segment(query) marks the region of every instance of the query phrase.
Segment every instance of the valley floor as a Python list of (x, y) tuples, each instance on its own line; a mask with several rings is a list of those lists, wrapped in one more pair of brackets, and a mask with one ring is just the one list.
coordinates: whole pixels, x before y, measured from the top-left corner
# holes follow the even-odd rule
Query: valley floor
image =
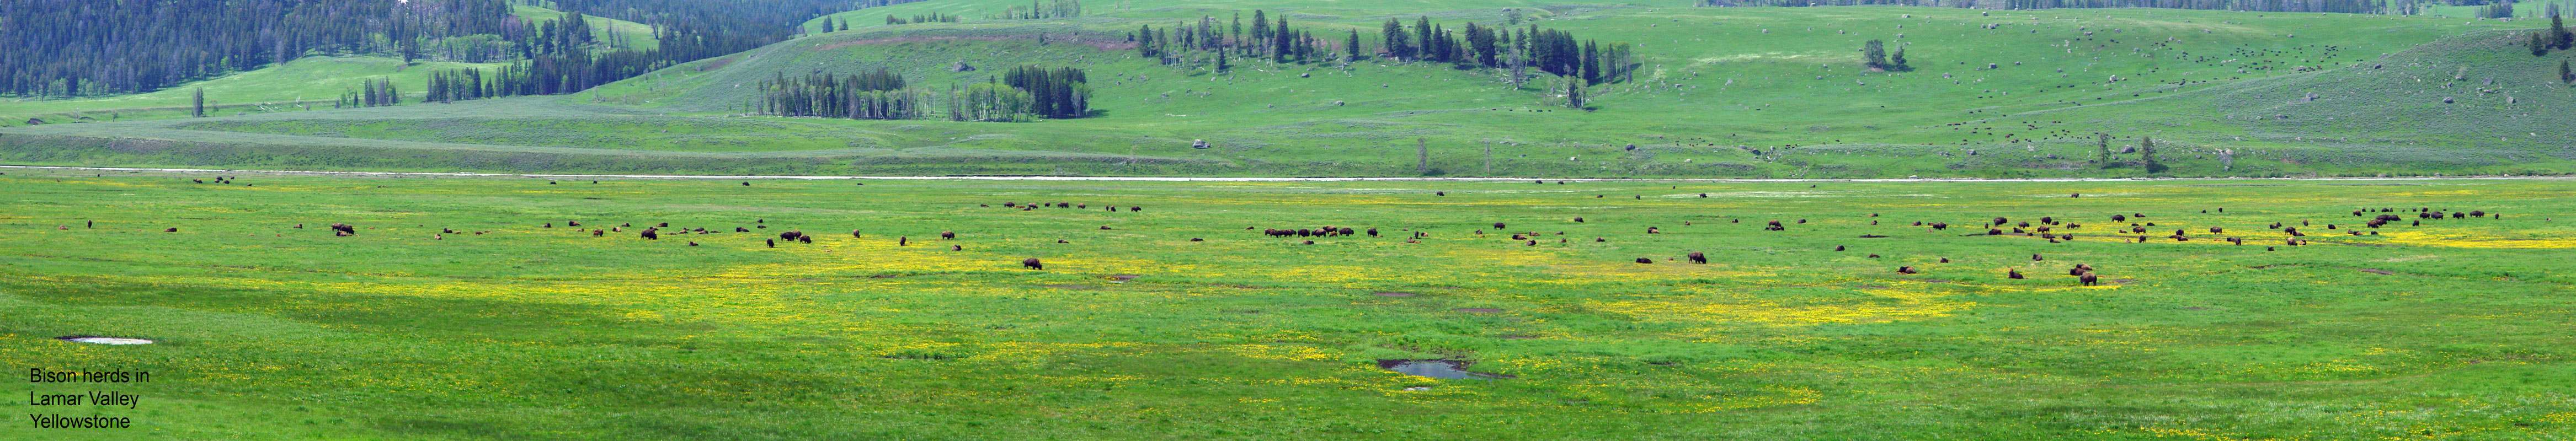
[[(135, 429), (9, 429), (9, 437), (60, 439), (2190, 439), (2565, 439), (2576, 435), (2576, 337), (2576, 189), (2557, 179), (1950, 182), (1599, 180), (1357, 180), (1190, 182), (1118, 180), (518, 178), (2, 168), (0, 196), (0, 367), (153, 373), (150, 384), (28, 384), (30, 397), (111, 390), (143, 397), (133, 407), (65, 406), (64, 417), (133, 417)], [(1440, 380), (1381, 369), (1408, 360), (1446, 360), (1482, 378)], [(89, 336), (152, 339), (153, 344), (112, 346), (58, 340)], [(2091, 287), (2068, 273), (2081, 264), (2099, 276)]]

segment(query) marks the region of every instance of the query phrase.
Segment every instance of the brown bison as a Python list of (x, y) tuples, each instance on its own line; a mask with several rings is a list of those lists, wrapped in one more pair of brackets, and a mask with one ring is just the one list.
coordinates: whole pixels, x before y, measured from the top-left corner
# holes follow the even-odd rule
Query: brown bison
[(1640, 258), (1635, 259), (1635, 263), (1644, 264), (1652, 264), (1653, 260), (1649, 258), (1640, 257)]
[(942, 239), (956, 239), (956, 234), (952, 231), (944, 231), (939, 234)]
[(649, 240), (658, 240), (658, 234), (656, 230), (651, 228), (648, 228), (640, 233), (641, 238)]
[(2099, 278), (2095, 274), (2088, 272), (2078, 275), (2079, 283), (2083, 286), (2093, 286), (2097, 285)]
[(1900, 266), (1897, 271), (1897, 273), (1902, 274), (1916, 274), (1919, 272), (1910, 266)]
[(1036, 258), (1027, 258), (1022, 261), (1023, 266), (1026, 268), (1036, 270), (1043, 270), (1044, 268), (1040, 259)]
[(1686, 256), (1689, 261), (1695, 264), (1704, 264), (1709, 263), (1703, 253), (1694, 251), (1695, 252), (1689, 252)]
[(2012, 270), (2008, 269), (2007, 277), (2010, 279), (2024, 279), (2027, 278), (2016, 270)]

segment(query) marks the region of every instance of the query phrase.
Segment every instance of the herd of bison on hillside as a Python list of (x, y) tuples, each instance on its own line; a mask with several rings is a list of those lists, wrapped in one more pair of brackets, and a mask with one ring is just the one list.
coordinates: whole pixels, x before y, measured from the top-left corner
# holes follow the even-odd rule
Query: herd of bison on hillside
[[(2359, 225), (2369, 230), (2346, 228), (2350, 225), (2326, 224), (2323, 229), (2343, 231), (2347, 235), (2377, 235), (2381, 227), (2400, 222), (2409, 222), (2407, 226), (2419, 226), (2429, 220), (2480, 218), (2501, 220), (2502, 214), (2476, 210), (2464, 212), (2423, 207), (2409, 209), (2383, 208), (2352, 210), (2349, 215), (2368, 219)], [(2064, 221), (2052, 216), (2016, 222), (2000, 215), (1972, 228), (1984, 228), (1983, 232), (1964, 236), (2004, 236), (2035, 237), (2055, 243), (2077, 240), (2078, 234), (2056, 230), (2084, 228), (2082, 224)], [(1343, 225), (1290, 229), (1262, 228), (1262, 234), (1272, 237), (1332, 237), (1365, 235), (1374, 238), (1382, 236), (1378, 228), (1359, 229)], [(2127, 222), (2127, 227), (2117, 227), (2107, 236), (2128, 243), (2146, 243), (2152, 241), (2148, 231), (2157, 223), (2141, 221), (2149, 216), (2143, 213), (2108, 215), (2111, 222)], [(2265, 227), (2288, 235), (2281, 245), (2298, 246), (2309, 244), (2302, 227), (2314, 228), (2313, 221), (2302, 220), (2296, 227), (2275, 221)], [(1028, 211), (1040, 209), (1089, 209), (1089, 204), (1054, 202), (1031, 203), (1003, 201), (1001, 208)], [(1539, 245), (1541, 232), (1507, 232), (1508, 223), (1494, 221), (1490, 227), (1525, 246)], [(2092, 265), (2078, 263), (2067, 272), (2083, 286), (2097, 285), (2101, 280)], [(800, 231), (779, 232), (774, 239), (764, 239), (767, 247), (776, 248), (780, 242), (812, 244), (815, 238)], [(566, 220), (564, 227), (577, 227), (595, 237), (604, 237), (609, 233), (622, 233), (634, 225), (626, 223), (604, 229), (585, 227), (579, 221)], [(666, 222), (638, 229), (637, 236), (646, 240), (660, 240), (664, 228), (674, 228)], [(1946, 222), (1915, 221), (1910, 225), (1938, 232), (1950, 230), (1953, 226)], [(2191, 229), (2179, 228), (2161, 238), (2179, 242), (2194, 240)], [(329, 227), (335, 236), (357, 236), (357, 227), (335, 222)], [(1766, 231), (1787, 231), (1788, 225), (1779, 220), (1770, 220), (1762, 227)], [(1709, 261), (1702, 252), (1687, 252), (1685, 259), (1693, 264), (1705, 264)], [(1027, 269), (1045, 270), (1040, 258), (1026, 258), (1021, 263)], [(672, 230), (682, 234), (720, 233), (700, 227)], [(1428, 232), (1413, 231), (1405, 243), (1416, 243), (1431, 236)], [(1922, 271), (1912, 266), (1900, 266), (1894, 271), (1899, 274), (1918, 274)], [(2247, 241), (2242, 237), (2220, 237), (2216, 239), (2240, 246)], [(951, 230), (938, 233), (941, 240), (954, 240), (959, 236)], [(219, 175), (214, 182), (220, 184), (232, 184), (236, 177)], [(2006, 278), (2025, 279), (2025, 275), (2014, 269), (2007, 269)], [(2206, 227), (2209, 235), (2224, 235), (2225, 227)], [(912, 242), (908, 236), (897, 236), (897, 246), (909, 246)], [(443, 240), (445, 234), (460, 234), (454, 229), (444, 229), (432, 239)], [(1644, 234), (1662, 234), (1660, 227), (1645, 227)], [(1654, 264), (1653, 258), (1641, 257), (1633, 261), (1639, 264)], [(767, 229), (766, 219), (756, 219), (754, 228)], [(1885, 238), (1890, 236), (1863, 233), (1859, 238)], [(1127, 206), (1126, 212), (1143, 212), (1142, 206)], [(2029, 256), (2034, 262), (2047, 260), (2041, 253)], [(852, 238), (865, 238), (864, 231), (852, 230)], [(752, 228), (734, 227), (736, 233), (752, 233)], [(1120, 212), (1120, 206), (1104, 206), (1108, 212)], [(1572, 217), (1571, 223), (1587, 223), (1584, 217)], [(1472, 234), (1483, 238), (1487, 232), (1477, 228)], [(555, 228), (555, 223), (546, 222), (540, 228)], [(962, 245), (952, 245), (951, 251), (963, 251)], [(1807, 224), (1808, 219), (1796, 219), (1793, 224)], [(1308, 238), (1299, 244), (1314, 245), (1314, 241)], [(1593, 242), (1607, 242), (1608, 238), (1596, 237)], [(2414, 213), (2411, 220), (2398, 212)], [(2068, 198), (2082, 198), (2081, 193), (2067, 195)], [(1833, 251), (1845, 251), (1847, 247), (1838, 245)], [(696, 241), (688, 241), (687, 246), (701, 246)], [(2266, 251), (2276, 251), (2277, 246), (2266, 246)], [(168, 228), (163, 232), (178, 232), (179, 228)], [(1190, 242), (1202, 242), (1204, 238), (1190, 238)], [(1741, 223), (1742, 219), (1730, 219), (1728, 223)], [(204, 184), (205, 179), (192, 179), (195, 183)], [(1110, 226), (1099, 226), (1099, 230), (1112, 230)], [(1569, 239), (1560, 238), (1557, 243), (1569, 243)], [(1879, 254), (1868, 254), (1868, 258), (1881, 258)], [(95, 229), (95, 220), (85, 226)], [(1878, 213), (1870, 213), (1865, 217), (1876, 218)], [(1951, 259), (1941, 258), (1938, 262), (1949, 263)], [(983, 208), (991, 208), (992, 204), (978, 204)], [(490, 231), (473, 231), (476, 236)], [(1701, 193), (1697, 197), (1708, 198), (1709, 194)], [(1434, 195), (1445, 198), (1446, 191)], [(2216, 208), (2217, 212), (2224, 213), (2226, 208)], [(1690, 226), (1693, 222), (1685, 221), (1681, 225)], [(751, 186), (751, 182), (745, 181), (740, 185)], [(1871, 220), (1870, 225), (1878, 225), (1879, 221)], [(305, 228), (302, 223), (292, 228)], [(1069, 243), (1060, 239), (1055, 243)]]

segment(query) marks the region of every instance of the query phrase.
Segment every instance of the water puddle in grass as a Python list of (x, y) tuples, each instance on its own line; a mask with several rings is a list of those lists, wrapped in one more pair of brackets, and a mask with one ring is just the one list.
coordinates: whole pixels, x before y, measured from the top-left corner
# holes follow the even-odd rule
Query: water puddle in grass
[(1414, 376), (1445, 379), (1477, 379), (1484, 380), (1517, 378), (1509, 375), (1491, 374), (1469, 372), (1464, 369), (1472, 362), (1456, 360), (1378, 360), (1378, 366), (1383, 369)]
[(156, 343), (155, 341), (146, 339), (92, 336), (65, 336), (55, 338), (60, 341), (83, 343), (113, 345), (139, 345)]

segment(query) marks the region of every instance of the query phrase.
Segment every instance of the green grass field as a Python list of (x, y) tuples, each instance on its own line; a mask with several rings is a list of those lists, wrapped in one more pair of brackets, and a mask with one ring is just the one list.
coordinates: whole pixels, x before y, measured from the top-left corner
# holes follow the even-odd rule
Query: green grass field
[[(1258, 182), (340, 178), (245, 175), (228, 184), (190, 182), (217, 175), (1, 169), (0, 196), (0, 367), (154, 372), (136, 408), (63, 411), (135, 417), (132, 430), (7, 429), (7, 439), (1964, 439), (2546, 440), (2576, 437), (2570, 283), (2576, 283), (2576, 191), (2563, 180), (2246, 180), (2011, 182), (1396, 181)], [(1379, 360), (1458, 359), (1495, 380), (1438, 380), (1380, 370)], [(2076, 240), (1983, 235), (1988, 218), (2045, 225)], [(1384, 237), (1265, 237), (1261, 228), (1374, 227)], [(79, 334), (157, 339), (145, 346), (98, 346), (53, 340)], [(2406, 219), (2380, 229), (2356, 228), (2360, 209), (2392, 208)], [(2500, 216), (2416, 221), (2417, 207)], [(2091, 264), (2105, 283), (2087, 288), (2065, 273)], [(2288, 246), (2275, 221), (2306, 232), (2307, 246)], [(789, 230), (813, 234), (814, 243), (763, 243)], [(31, 394), (95, 390), (87, 385), (32, 385)], [(1023, 210), (1003, 206), (1056, 201), (1085, 207)], [(668, 222), (659, 241), (638, 239), (638, 229)], [(334, 237), (330, 223), (354, 224), (358, 236)]]

